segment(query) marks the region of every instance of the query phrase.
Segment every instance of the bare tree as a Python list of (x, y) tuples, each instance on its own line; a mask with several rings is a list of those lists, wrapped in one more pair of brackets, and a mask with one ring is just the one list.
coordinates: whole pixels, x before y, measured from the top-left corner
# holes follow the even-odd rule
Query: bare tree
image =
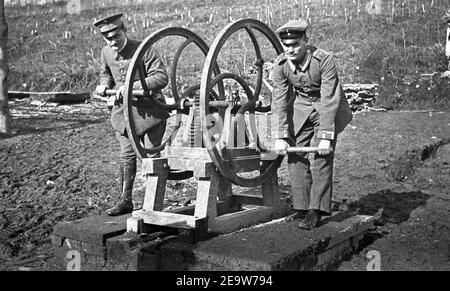
[(0, 0), (0, 133), (10, 134), (10, 121), (11, 121), (8, 104), (8, 92), (7, 77), (8, 73), (7, 56), (8, 27), (5, 16), (5, 0)]

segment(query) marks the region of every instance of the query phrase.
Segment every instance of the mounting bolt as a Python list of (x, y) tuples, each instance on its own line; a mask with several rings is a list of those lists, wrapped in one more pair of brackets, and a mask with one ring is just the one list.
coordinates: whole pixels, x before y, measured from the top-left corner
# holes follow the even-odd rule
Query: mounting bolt
[(260, 58), (256, 60), (253, 64), (254, 66), (258, 67), (262, 67), (264, 63), (264, 59), (262, 58)]

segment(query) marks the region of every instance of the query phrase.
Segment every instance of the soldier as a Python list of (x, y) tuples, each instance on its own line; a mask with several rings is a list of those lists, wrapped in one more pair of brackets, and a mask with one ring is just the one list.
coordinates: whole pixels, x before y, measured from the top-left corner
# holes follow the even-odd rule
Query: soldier
[(288, 169), (291, 180), (293, 207), (296, 211), (294, 218), (299, 220), (299, 228), (310, 229), (315, 228), (323, 215), (330, 215), (331, 209), (333, 162), (337, 136), (352, 119), (352, 112), (347, 102), (337, 74), (337, 70), (333, 56), (329, 53), (308, 44), (307, 23), (301, 20), (289, 22), (276, 30), (285, 50), (276, 60), (272, 76), (274, 87), (272, 99), (272, 113), (278, 123), (273, 129), (273, 135), (275, 139), (274, 150), (279, 154), (286, 154), (288, 146), (317, 146), (319, 150), (310, 161), (307, 154), (288, 154)]
[(442, 19), (444, 23), (447, 27), (446, 38), (446, 43), (445, 52), (448, 62), (447, 71), (450, 71), (450, 8), (443, 17)]
[[(118, 14), (99, 20), (93, 24), (98, 28), (107, 44), (101, 51), (101, 61), (100, 84), (96, 89), (96, 93), (104, 96), (107, 89), (117, 88), (117, 94), (109, 98), (108, 103), (112, 106), (111, 115), (111, 122), (120, 146), (119, 182), (121, 189), (120, 199), (115, 206), (106, 211), (107, 215), (114, 216), (133, 212), (132, 190), (136, 172), (136, 155), (129, 140), (129, 135), (126, 130), (123, 108), (122, 94), (129, 64), (141, 41), (129, 39), (126, 34), (126, 28), (121, 20), (122, 14)], [(160, 145), (164, 134), (168, 113), (154, 108), (142, 107), (139, 101), (132, 108), (132, 115), (138, 136), (147, 143), (152, 147)], [(165, 67), (156, 50), (150, 48), (143, 57), (142, 61), (147, 74), (146, 83), (155, 98), (164, 102), (164, 97), (161, 91), (168, 83), (168, 77)], [(141, 81), (135, 80), (133, 89), (142, 89)]]

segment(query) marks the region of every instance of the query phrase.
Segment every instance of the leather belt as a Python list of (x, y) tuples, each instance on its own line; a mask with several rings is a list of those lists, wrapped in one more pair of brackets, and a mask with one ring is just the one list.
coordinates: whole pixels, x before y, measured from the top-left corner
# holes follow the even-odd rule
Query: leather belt
[(320, 91), (313, 92), (307, 93), (302, 92), (298, 91), (298, 96), (309, 102), (315, 102), (320, 101)]

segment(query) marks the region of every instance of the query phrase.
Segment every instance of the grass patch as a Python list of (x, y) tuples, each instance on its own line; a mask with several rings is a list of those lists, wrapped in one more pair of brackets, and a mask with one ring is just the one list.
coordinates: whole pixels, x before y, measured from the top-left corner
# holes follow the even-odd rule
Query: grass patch
[[(275, 29), (291, 19), (304, 18), (310, 22), (310, 43), (334, 53), (340, 67), (342, 82), (347, 83), (380, 83), (380, 96), (377, 104), (394, 109), (449, 109), (448, 87), (445, 80), (423, 80), (422, 74), (446, 71), (447, 65), (445, 50), (446, 25), (439, 21), (450, 6), (446, 1), (410, 0), (381, 1), (380, 14), (370, 14), (366, 6), (371, 0), (284, 0), (247, 1), (235, 0), (183, 1), (179, 0), (169, 1), (155, 0), (150, 5), (103, 8), (86, 11), (79, 15), (67, 15), (63, 6), (46, 5), (42, 6), (7, 7), (6, 15), (10, 30), (8, 52), (10, 69), (9, 84), (11, 90), (31, 90), (40, 91), (57, 90), (92, 91), (98, 81), (98, 72), (101, 47), (105, 44), (92, 25), (94, 20), (106, 15), (121, 12), (125, 13), (129, 34), (133, 38), (142, 39), (157, 29), (169, 26), (182, 26), (198, 34), (209, 44), (225, 25), (236, 19), (245, 18), (259, 19)], [(224, 61), (224, 67), (235, 68), (239, 65), (246, 66), (242, 59), (252, 57), (235, 48)], [(234, 36), (229, 47), (239, 47), (241, 39)], [(239, 73), (244, 74), (248, 71), (243, 68)]]

